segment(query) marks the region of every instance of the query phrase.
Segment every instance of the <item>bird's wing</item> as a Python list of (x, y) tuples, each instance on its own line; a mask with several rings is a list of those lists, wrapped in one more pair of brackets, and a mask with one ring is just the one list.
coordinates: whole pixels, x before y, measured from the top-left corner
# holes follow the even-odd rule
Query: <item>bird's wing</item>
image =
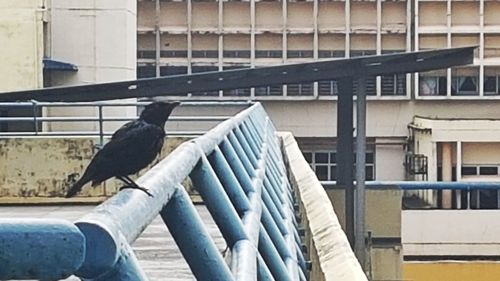
[(140, 127), (144, 125), (142, 121), (140, 120), (136, 120), (128, 122), (127, 123), (121, 126), (118, 130), (114, 132), (111, 138), (111, 140), (115, 140), (120, 138), (124, 136), (126, 133), (134, 128), (136, 128)]
[(129, 124), (127, 128), (122, 127), (120, 130), (122, 130), (117, 136), (113, 138), (96, 154), (95, 158), (101, 162), (96, 166), (103, 166), (105, 167), (127, 165), (133, 165), (129, 162), (136, 162), (137, 164), (147, 162), (144, 166), (145, 166), (156, 157), (162, 144), (165, 133), (163, 129), (155, 125), (149, 124), (143, 121), (138, 120), (132, 124)]

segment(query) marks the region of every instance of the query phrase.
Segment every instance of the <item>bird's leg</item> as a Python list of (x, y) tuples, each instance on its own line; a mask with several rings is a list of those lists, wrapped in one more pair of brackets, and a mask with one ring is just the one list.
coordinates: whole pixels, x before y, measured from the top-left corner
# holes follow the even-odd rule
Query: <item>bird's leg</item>
[(118, 176), (120, 177), (116, 177), (127, 185), (121, 187), (120, 190), (128, 188), (141, 190), (151, 197), (153, 197), (153, 195), (145, 188), (140, 186), (127, 176)]

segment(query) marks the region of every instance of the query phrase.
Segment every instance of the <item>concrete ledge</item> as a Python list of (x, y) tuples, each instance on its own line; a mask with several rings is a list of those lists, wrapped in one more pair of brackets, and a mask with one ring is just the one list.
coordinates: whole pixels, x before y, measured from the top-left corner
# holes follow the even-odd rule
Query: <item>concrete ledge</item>
[(332, 204), (322, 186), (316, 176), (303, 156), (292, 134), (287, 132), (284, 132), (279, 134), (282, 139), (284, 157), (288, 168), (290, 180), (300, 200), (300, 210), (306, 230), (305, 233), (305, 242), (308, 247), (308, 251), (309, 257), (313, 263), (310, 280), (314, 280), (337, 281), (341, 280), (352, 281), (366, 281), (368, 280), (352, 251), (335, 213)]

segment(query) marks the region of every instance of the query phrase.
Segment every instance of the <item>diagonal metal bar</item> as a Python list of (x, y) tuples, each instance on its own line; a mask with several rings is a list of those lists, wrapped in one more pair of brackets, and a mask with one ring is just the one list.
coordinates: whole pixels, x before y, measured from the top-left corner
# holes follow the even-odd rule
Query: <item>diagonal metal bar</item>
[(183, 186), (179, 186), (173, 198), (160, 213), (163, 220), (167, 226), (175, 241), (190, 267), (195, 277), (199, 280), (227, 281), (234, 280), (232, 275), (229, 269), (214, 243), (210, 235), (204, 227), (201, 219)]
[(12, 92), (0, 94), (0, 102), (33, 100), (42, 101), (69, 101), (76, 102), (134, 98), (179, 95), (184, 95), (188, 93), (221, 90), (256, 87), (282, 84), (328, 80), (355, 75), (360, 67), (365, 67), (367, 76), (425, 71), (472, 63), (474, 47), (465, 47), (447, 49), (363, 57), (327, 60), (316, 62), (224, 71), (162, 77), (119, 82), (97, 84)]

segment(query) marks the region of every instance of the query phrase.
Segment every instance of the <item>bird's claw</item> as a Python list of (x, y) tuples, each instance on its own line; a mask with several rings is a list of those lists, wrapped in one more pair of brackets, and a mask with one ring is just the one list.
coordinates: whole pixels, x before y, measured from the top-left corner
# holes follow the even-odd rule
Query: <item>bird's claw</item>
[(127, 189), (137, 189), (142, 191), (146, 193), (148, 196), (153, 197), (155, 197), (148, 191), (149, 190), (145, 188), (140, 186), (130, 185), (125, 185), (120, 188), (120, 190)]

